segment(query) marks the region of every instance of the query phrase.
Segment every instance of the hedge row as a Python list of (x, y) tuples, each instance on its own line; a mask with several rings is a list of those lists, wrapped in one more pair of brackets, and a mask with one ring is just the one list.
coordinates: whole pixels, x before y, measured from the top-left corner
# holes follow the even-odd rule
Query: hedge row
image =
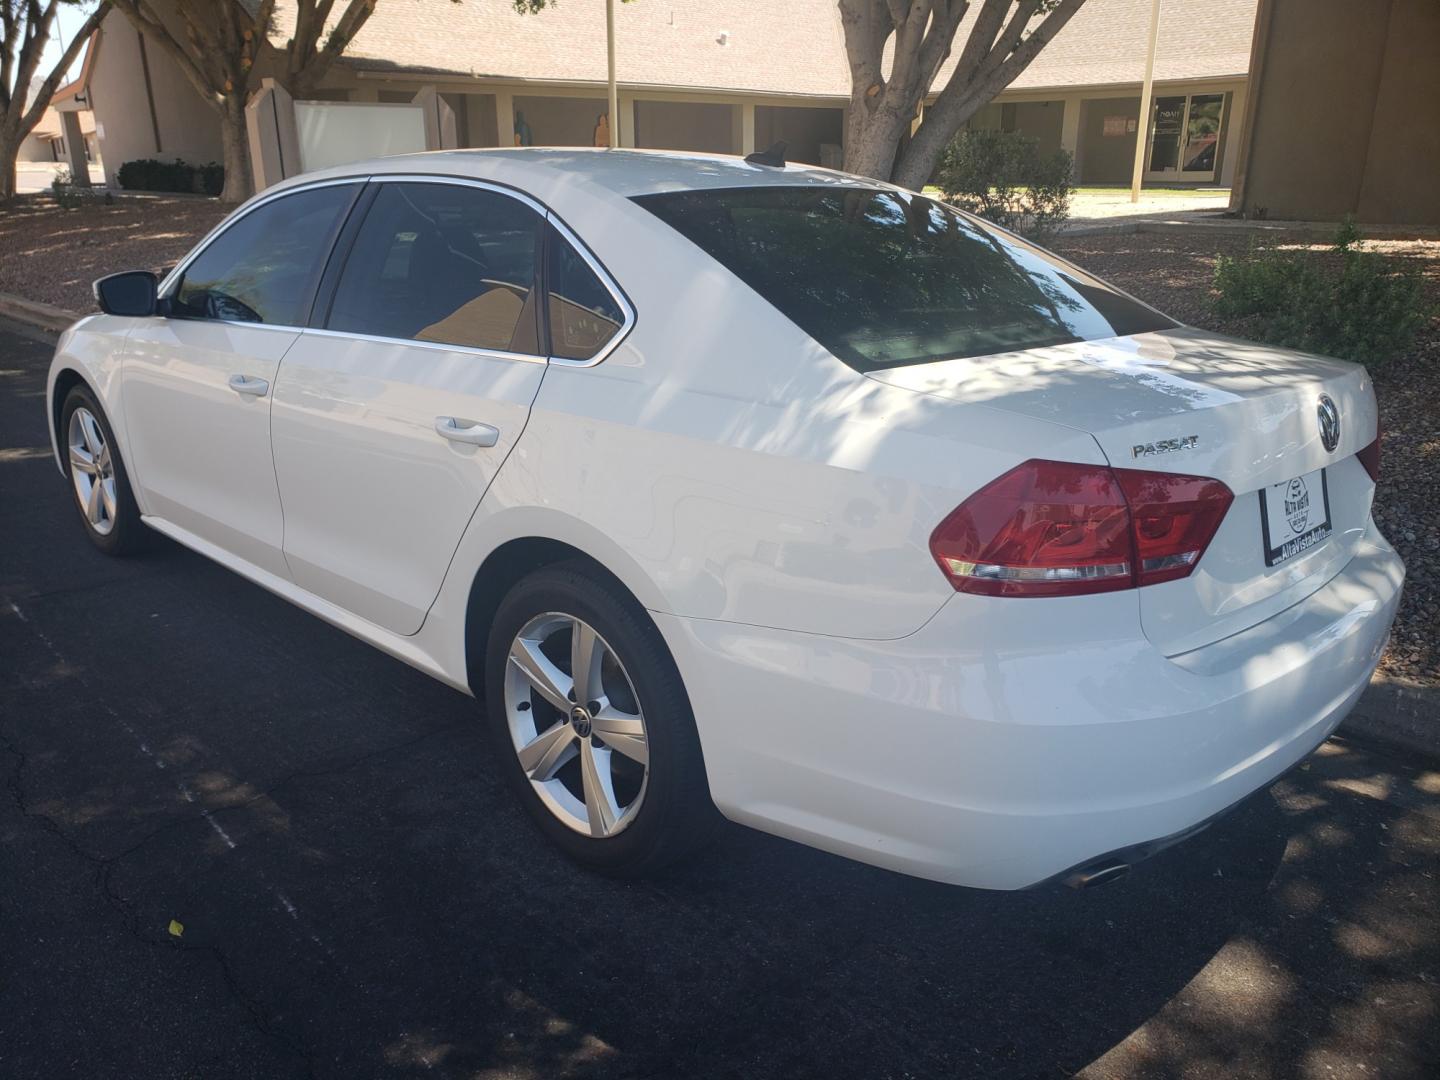
[(127, 190), (188, 193), (195, 193), (218, 196), (224, 187), (224, 167), (214, 162), (197, 166), (180, 160), (164, 161), (153, 159), (140, 159), (126, 162), (118, 170), (117, 179), (121, 187)]

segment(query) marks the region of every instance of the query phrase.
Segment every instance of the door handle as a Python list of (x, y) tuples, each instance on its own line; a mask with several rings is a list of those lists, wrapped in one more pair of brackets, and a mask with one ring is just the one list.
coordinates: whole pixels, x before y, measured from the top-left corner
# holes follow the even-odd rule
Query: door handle
[(491, 425), (446, 416), (442, 416), (435, 419), (435, 431), (448, 440), (466, 443), (482, 447), (492, 447), (496, 445), (500, 434), (499, 430)]
[(228, 384), (231, 389), (241, 394), (256, 396), (263, 396), (268, 392), (269, 384), (267, 380), (256, 377), (249, 377), (238, 373), (229, 377)]

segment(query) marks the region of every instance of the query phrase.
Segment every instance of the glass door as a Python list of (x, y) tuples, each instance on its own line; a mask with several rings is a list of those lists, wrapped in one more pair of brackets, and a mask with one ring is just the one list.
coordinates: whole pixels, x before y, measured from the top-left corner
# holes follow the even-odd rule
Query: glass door
[(1146, 179), (1151, 180), (1186, 182), (1206, 182), (1214, 179), (1219, 138), (1223, 122), (1224, 94), (1207, 94), (1161, 96), (1155, 98), (1151, 120)]
[(1191, 95), (1186, 123), (1186, 140), (1180, 169), (1187, 179), (1213, 179), (1215, 171), (1224, 100), (1223, 94)]

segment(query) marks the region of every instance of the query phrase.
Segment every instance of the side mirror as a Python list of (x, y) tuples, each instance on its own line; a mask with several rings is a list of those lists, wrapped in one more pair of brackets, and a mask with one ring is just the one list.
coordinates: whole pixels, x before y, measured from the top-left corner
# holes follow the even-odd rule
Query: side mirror
[(154, 273), (147, 271), (131, 271), (110, 275), (97, 280), (93, 284), (94, 295), (101, 310), (108, 314), (120, 316), (139, 317), (151, 316), (157, 313), (157, 301), (158, 279)]

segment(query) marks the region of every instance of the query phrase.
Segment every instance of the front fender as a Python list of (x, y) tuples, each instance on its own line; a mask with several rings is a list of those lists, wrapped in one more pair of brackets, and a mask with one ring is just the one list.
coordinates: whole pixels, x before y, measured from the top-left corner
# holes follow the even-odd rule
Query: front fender
[(50, 434), (52, 454), (59, 470), (66, 472), (58, 429), (58, 413), (61, 402), (57, 400), (57, 387), (77, 377), (95, 396), (117, 434), (121, 459), (138, 498), (140, 486), (135, 480), (135, 473), (126, 452), (127, 442), (121, 380), (122, 360), (126, 341), (132, 328), (133, 319), (97, 314), (80, 319), (60, 335), (48, 373), (46, 391), (47, 428)]

